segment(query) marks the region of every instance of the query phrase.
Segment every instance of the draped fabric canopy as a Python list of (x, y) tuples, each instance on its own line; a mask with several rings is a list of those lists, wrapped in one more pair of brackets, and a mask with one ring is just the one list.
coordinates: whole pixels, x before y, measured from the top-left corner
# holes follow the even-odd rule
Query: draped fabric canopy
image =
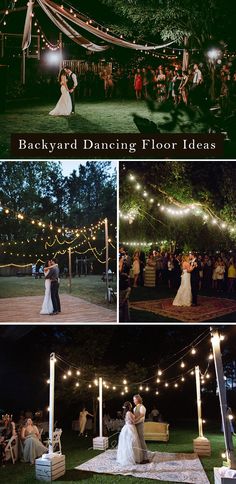
[[(109, 44), (113, 44), (117, 46), (135, 50), (148, 51), (154, 51), (168, 46), (174, 43), (173, 41), (160, 45), (155, 45), (149, 46), (127, 41), (121, 38), (116, 37), (99, 27), (96, 27), (89, 22), (85, 20), (83, 16), (76, 11), (76, 14), (66, 9), (62, 6), (60, 6), (51, 0), (37, 0), (40, 6), (55, 25), (66, 35), (72, 40), (81, 46), (89, 50), (96, 52), (101, 52), (109, 48)], [(31, 32), (31, 24), (33, 1), (29, 0), (25, 24), (23, 41), (22, 44), (22, 49), (24, 50), (28, 48), (30, 44)], [(69, 21), (98, 38), (99, 38), (108, 43), (105, 45), (99, 45), (92, 42), (83, 36), (68, 23), (65, 19), (69, 20)]]

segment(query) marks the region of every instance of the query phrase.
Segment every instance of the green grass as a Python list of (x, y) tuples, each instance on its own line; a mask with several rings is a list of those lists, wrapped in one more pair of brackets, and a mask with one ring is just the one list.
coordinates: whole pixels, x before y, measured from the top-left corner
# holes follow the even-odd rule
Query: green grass
[[(31, 276), (19, 277), (11, 276), (13, 277), (0, 277), (0, 298), (6, 298), (26, 296), (42, 296), (44, 292), (44, 279), (35, 279)], [(105, 298), (105, 284), (101, 279), (101, 275), (90, 275), (88, 276), (81, 276), (80, 278), (76, 277), (72, 278), (72, 288), (71, 295), (84, 299), (92, 303), (107, 307), (107, 304)], [(60, 284), (60, 294), (69, 294), (68, 279), (62, 278)], [(109, 304), (109, 309), (116, 311), (116, 304), (114, 303)], [(116, 288), (116, 282), (111, 283), (111, 287)]]
[[(91, 438), (86, 439), (82, 439), (71, 433), (63, 433), (62, 444), (63, 452), (66, 457), (66, 474), (57, 481), (63, 484), (70, 484), (74, 483), (87, 484), (111, 484), (115, 483), (140, 484), (153, 484), (154, 480), (138, 478), (138, 480), (133, 477), (96, 474), (75, 470), (74, 468), (80, 464), (96, 456), (99, 452), (91, 450), (92, 442)], [(148, 450), (162, 452), (183, 452), (189, 453), (193, 452), (193, 439), (197, 437), (197, 433), (192, 430), (187, 429), (181, 430), (177, 429), (170, 431), (170, 441), (167, 443), (148, 443)], [(14, 465), (9, 462), (6, 467), (1, 469), (0, 476), (0, 484), (30, 484), (36, 483), (34, 466), (18, 462)], [(211, 457), (202, 458), (201, 461), (210, 482), (214, 483), (213, 474), (213, 467), (219, 467), (222, 465), (221, 452), (224, 451), (224, 444), (222, 434), (217, 434), (213, 432), (205, 435), (211, 440), (212, 453)], [(158, 481), (161, 484), (165, 481)]]
[[(54, 100), (49, 104), (39, 104), (39, 101), (31, 100), (33, 101), (17, 102), (8, 105), (5, 113), (0, 115), (0, 153), (1, 157), (10, 157), (10, 134), (13, 133), (116, 133), (138, 133), (138, 130), (133, 121), (132, 114), (134, 113), (157, 122), (163, 123), (170, 121), (168, 112), (151, 114), (147, 106), (145, 101), (128, 100), (84, 101), (78, 101), (76, 107), (76, 114), (68, 117), (52, 117), (48, 114), (55, 104)], [(186, 132), (200, 132), (205, 130), (200, 122), (193, 125), (189, 124), (189, 120), (184, 113), (181, 119), (181, 126), (176, 127), (176, 132), (183, 130)]]
[[(130, 301), (158, 300), (168, 298), (174, 298), (176, 294), (176, 290), (170, 289), (170, 290), (166, 287), (161, 286), (153, 288), (140, 287), (133, 289), (131, 293)], [(140, 310), (131, 309), (130, 312), (132, 322), (178, 322), (179, 324), (180, 321), (149, 312)], [(236, 299), (236, 293), (230, 293), (225, 292), (221, 293), (217, 293), (216, 291), (209, 290), (207, 291), (200, 291), (199, 294), (200, 295), (211, 297), (217, 297), (231, 299)], [(236, 312), (218, 318), (214, 318), (214, 322), (225, 322), (227, 317), (227, 322), (236, 322)]]

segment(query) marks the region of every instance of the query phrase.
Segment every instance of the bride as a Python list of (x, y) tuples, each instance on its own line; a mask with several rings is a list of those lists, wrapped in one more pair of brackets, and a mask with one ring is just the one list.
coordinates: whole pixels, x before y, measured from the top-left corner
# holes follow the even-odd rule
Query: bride
[(182, 267), (181, 284), (179, 288), (175, 298), (172, 304), (175, 306), (191, 306), (192, 302), (191, 278), (191, 273), (195, 266), (191, 266), (189, 256), (185, 255), (182, 259)]
[[(43, 302), (40, 314), (49, 314), (53, 313), (53, 306), (51, 296), (51, 280), (45, 278), (45, 293)], [(52, 264), (51, 261), (46, 261), (44, 269), (44, 275), (46, 276), (48, 273), (51, 267), (52, 267), (56, 264)]]
[(142, 452), (138, 435), (135, 424), (135, 417), (132, 411), (132, 404), (129, 402), (125, 402), (123, 407), (125, 416), (125, 424), (120, 433), (117, 452), (117, 463), (123, 466), (127, 466), (134, 465), (142, 461)]
[(66, 116), (71, 114), (72, 110), (72, 103), (70, 94), (69, 90), (67, 86), (67, 81), (66, 72), (63, 68), (60, 72), (59, 77), (58, 79), (61, 86), (61, 96), (57, 104), (53, 110), (49, 113), (49, 115), (56, 116)]

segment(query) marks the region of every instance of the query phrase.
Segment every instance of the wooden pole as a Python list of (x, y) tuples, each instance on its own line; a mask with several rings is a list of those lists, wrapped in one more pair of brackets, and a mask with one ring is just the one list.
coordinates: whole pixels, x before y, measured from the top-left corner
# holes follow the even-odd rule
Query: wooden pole
[(227, 414), (227, 408), (228, 410), (227, 402), (226, 389), (223, 368), (221, 352), (220, 345), (220, 337), (217, 329), (211, 329), (212, 337), (212, 344), (216, 375), (217, 382), (219, 393), (220, 408), (221, 412), (222, 422), (223, 431), (226, 450), (226, 455), (228, 466), (232, 469), (236, 469), (236, 457), (234, 451), (232, 436), (230, 427), (230, 423)]
[(59, 48), (60, 60), (59, 67), (60, 71), (61, 71), (63, 63), (63, 51), (62, 46), (63, 48), (62, 41), (62, 32), (59, 32)]
[(69, 293), (71, 293), (72, 285), (72, 268), (71, 253), (71, 247), (69, 247), (68, 252), (69, 268)]
[(105, 218), (105, 244), (106, 262), (106, 267), (105, 271), (106, 271), (105, 277), (106, 283), (106, 290), (107, 302), (109, 302), (109, 283), (108, 278), (109, 260), (109, 250), (108, 233), (108, 220), (109, 219)]
[(25, 49), (22, 53), (22, 84), (25, 85), (26, 81), (26, 51)]
[(54, 400), (55, 380), (55, 353), (51, 353), (50, 356), (50, 383), (49, 404), (49, 454), (53, 454), (53, 442), (54, 422)]
[(103, 437), (103, 399), (103, 382), (101, 377), (99, 377), (99, 437)]
[(195, 374), (196, 384), (197, 402), (198, 421), (199, 437), (203, 438), (201, 437), (205, 436), (203, 434), (202, 415), (201, 396), (200, 376), (200, 371), (199, 366), (195, 366)]

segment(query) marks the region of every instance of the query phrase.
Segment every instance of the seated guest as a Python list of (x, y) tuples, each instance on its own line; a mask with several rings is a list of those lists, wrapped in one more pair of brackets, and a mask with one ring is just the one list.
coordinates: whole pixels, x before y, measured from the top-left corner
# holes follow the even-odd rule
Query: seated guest
[(28, 418), (21, 432), (21, 437), (23, 445), (23, 460), (32, 464), (34, 464), (36, 458), (41, 457), (43, 453), (47, 452), (47, 448), (44, 446), (40, 440), (40, 435), (37, 426), (33, 425), (32, 419)]
[(146, 287), (155, 287), (156, 283), (156, 261), (154, 256), (152, 252), (150, 252), (148, 256), (145, 268), (144, 285)]
[(4, 427), (1, 431), (0, 442), (0, 464), (3, 465), (5, 464), (5, 450), (7, 443), (7, 442), (12, 436), (16, 435), (15, 424), (12, 419), (12, 415), (7, 414), (2, 416), (2, 421), (4, 425)]

